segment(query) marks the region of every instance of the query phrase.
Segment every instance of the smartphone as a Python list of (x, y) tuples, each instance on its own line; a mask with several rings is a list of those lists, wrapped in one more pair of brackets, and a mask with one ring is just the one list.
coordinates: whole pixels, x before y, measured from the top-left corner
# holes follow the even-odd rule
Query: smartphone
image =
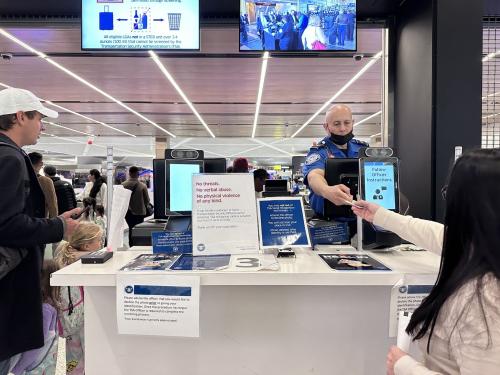
[(90, 206), (85, 207), (83, 210), (82, 209), (80, 213), (75, 213), (71, 215), (71, 219), (75, 220), (79, 219), (82, 215), (90, 210)]

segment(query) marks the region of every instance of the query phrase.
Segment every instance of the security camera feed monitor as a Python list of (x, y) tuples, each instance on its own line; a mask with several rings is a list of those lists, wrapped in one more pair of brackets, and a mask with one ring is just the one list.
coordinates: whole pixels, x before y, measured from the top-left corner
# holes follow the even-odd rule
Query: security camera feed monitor
[(82, 42), (82, 49), (97, 50), (199, 50), (200, 46), (199, 15), (199, 0), (82, 0), (81, 30)]
[(192, 212), (192, 178), (193, 174), (202, 172), (202, 161), (191, 161), (189, 162), (172, 160), (167, 162), (165, 166), (166, 182), (166, 197), (167, 207), (170, 211), (183, 213)]
[(316, 52), (327, 51), (355, 51), (357, 47), (356, 12), (356, 0), (306, 0), (272, 1), (240, 0), (239, 36), (240, 40), (240, 51), (292, 51), (297, 52), (312, 51)]
[(369, 159), (360, 159), (360, 169), (362, 176), (362, 195), (366, 201), (375, 203), (389, 210), (399, 211), (398, 173), (398, 163), (396, 158), (388, 158), (385, 160), (370, 161)]

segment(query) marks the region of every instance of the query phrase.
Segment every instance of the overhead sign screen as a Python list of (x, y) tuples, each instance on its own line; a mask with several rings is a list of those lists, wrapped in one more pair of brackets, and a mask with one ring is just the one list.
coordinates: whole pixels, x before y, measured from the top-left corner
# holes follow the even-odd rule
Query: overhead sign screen
[(355, 51), (357, 38), (356, 23), (356, 0), (278, 0), (272, 1), (240, 0), (240, 51), (291, 51), (295, 52), (346, 51)]
[(99, 50), (198, 50), (200, 46), (199, 17), (199, 0), (82, 0), (82, 15), (81, 19), (82, 49)]

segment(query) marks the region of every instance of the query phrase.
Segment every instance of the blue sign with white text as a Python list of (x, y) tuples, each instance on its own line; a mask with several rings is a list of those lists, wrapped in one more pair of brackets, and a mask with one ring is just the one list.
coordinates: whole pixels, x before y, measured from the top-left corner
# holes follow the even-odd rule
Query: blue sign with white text
[(259, 200), (260, 227), (261, 239), (261, 243), (263, 247), (306, 246), (310, 246), (310, 242), (303, 212), (301, 199), (293, 198), (277, 198), (275, 199), (269, 199)]
[(192, 253), (192, 231), (173, 231), (171, 232), (154, 232), (151, 234), (152, 240), (153, 253)]

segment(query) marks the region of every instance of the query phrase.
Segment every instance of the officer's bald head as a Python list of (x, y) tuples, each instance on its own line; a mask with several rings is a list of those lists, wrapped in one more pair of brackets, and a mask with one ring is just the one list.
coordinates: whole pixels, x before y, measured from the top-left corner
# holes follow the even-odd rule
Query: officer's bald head
[(338, 104), (332, 106), (326, 113), (325, 122), (324, 127), (328, 134), (342, 135), (346, 135), (352, 131), (354, 122), (352, 116), (352, 112), (350, 108), (346, 105), (342, 104)]

